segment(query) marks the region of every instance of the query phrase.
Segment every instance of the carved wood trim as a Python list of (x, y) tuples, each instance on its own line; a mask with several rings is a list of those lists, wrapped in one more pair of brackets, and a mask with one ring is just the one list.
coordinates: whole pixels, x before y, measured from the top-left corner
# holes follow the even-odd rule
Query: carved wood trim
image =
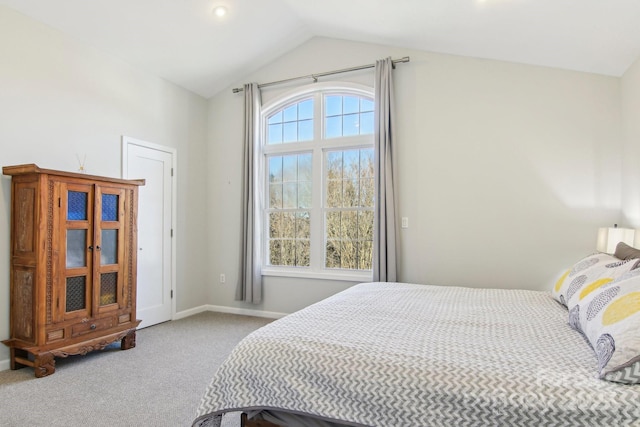
[(128, 205), (129, 209), (128, 216), (129, 221), (128, 228), (128, 266), (127, 270), (128, 270), (127, 284), (128, 290), (127, 307), (131, 308), (132, 304), (133, 278), (133, 267), (134, 251), (137, 251), (137, 248), (134, 248), (133, 236), (135, 227), (134, 220), (135, 216), (134, 205), (134, 190), (129, 190)]
[(57, 357), (61, 357), (65, 358), (71, 355), (84, 355), (95, 350), (101, 350), (113, 343), (123, 338), (129, 334), (132, 330), (126, 330), (117, 334), (109, 336), (99, 340), (80, 343), (74, 346), (68, 346), (63, 348), (50, 350), (50, 353)]
[(46, 324), (52, 324), (52, 299), (53, 277), (53, 230), (54, 190), (54, 184), (50, 179), (48, 182), (47, 212), (46, 249)]

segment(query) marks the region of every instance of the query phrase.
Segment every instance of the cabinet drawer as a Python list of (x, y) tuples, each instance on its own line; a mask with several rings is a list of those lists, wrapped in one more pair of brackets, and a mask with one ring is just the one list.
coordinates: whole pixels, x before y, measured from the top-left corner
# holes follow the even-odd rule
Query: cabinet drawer
[(46, 342), (48, 343), (59, 340), (64, 338), (64, 329), (59, 329), (57, 330), (47, 331), (47, 337)]
[(91, 320), (78, 324), (73, 325), (71, 328), (71, 336), (74, 337), (85, 334), (91, 333), (97, 331), (104, 330), (110, 328), (114, 325), (114, 319), (110, 317), (108, 318), (99, 319)]

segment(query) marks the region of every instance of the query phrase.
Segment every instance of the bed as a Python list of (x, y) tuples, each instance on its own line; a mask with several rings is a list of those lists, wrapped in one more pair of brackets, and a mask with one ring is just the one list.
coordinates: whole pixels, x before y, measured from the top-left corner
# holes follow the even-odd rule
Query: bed
[(220, 426), (225, 413), (243, 412), (251, 418), (285, 426), (468, 426), (491, 425), (528, 426), (534, 425), (619, 426), (640, 425), (640, 386), (605, 381), (597, 377), (598, 360), (584, 336), (567, 323), (567, 309), (546, 292), (437, 286), (402, 283), (363, 283), (271, 323), (249, 335), (237, 346), (215, 374), (200, 403), (193, 426)]

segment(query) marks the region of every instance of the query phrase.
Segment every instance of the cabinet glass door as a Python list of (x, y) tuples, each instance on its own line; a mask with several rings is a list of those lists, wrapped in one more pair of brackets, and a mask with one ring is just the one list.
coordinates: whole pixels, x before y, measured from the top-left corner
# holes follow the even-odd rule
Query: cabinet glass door
[(99, 310), (117, 308), (123, 304), (122, 285), (122, 267), (119, 263), (122, 258), (122, 248), (121, 235), (124, 225), (122, 220), (124, 209), (124, 192), (119, 189), (100, 187), (96, 195), (99, 205), (97, 211), (100, 228), (100, 250), (98, 271), (99, 281)]
[(61, 236), (64, 240), (64, 260), (60, 260), (65, 272), (64, 285), (61, 296), (64, 302), (60, 301), (59, 305), (64, 314), (65, 318), (88, 315), (90, 311), (91, 299), (90, 275), (92, 261), (90, 256), (92, 248), (92, 223), (93, 205), (92, 186), (68, 183), (61, 183), (60, 224)]

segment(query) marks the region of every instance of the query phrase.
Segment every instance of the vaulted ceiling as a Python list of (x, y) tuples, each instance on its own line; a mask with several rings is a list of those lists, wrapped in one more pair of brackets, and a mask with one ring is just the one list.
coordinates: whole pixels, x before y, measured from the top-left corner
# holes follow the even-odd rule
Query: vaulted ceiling
[[(329, 37), (474, 57), (493, 59), (619, 76), (640, 56), (640, 0), (268, 0), (0, 0), (0, 3), (71, 36), (207, 98), (314, 36)], [(225, 5), (227, 13), (222, 19), (211, 12), (216, 5)]]

